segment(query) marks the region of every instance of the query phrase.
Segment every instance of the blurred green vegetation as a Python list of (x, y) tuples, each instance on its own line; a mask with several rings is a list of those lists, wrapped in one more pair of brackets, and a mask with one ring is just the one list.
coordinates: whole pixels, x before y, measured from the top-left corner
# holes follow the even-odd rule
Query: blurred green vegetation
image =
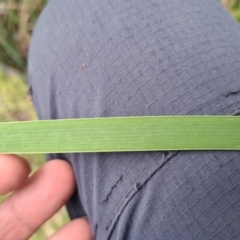
[(47, 2), (47, 0), (1, 0), (0, 5), (0, 62), (18, 69), (21, 71), (26, 71), (26, 66), (27, 52), (31, 34), (36, 21), (40, 13)]
[(14, 121), (33, 120), (37, 119), (33, 107), (30, 97), (28, 94), (28, 89), (26, 84), (22, 81), (21, 77), (13, 73), (9, 72), (4, 72), (3, 69), (0, 72), (0, 122), (7, 121)]
[(231, 1), (230, 6), (230, 11), (232, 14), (236, 19), (236, 20), (240, 22), (240, 0), (231, 0), (230, 3)]

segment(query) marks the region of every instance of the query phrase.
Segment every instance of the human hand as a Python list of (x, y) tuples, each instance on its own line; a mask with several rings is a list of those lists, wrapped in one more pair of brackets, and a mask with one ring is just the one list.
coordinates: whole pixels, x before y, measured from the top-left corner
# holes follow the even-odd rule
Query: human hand
[[(30, 167), (26, 160), (16, 155), (0, 155), (0, 196), (13, 191), (15, 192), (12, 195), (0, 205), (0, 232), (1, 240), (26, 240), (46, 221), (58, 211), (66, 202), (72, 194), (75, 188), (74, 174), (70, 164), (62, 160), (54, 160), (46, 163), (35, 173), (29, 179)], [(65, 226), (48, 239), (52, 240), (91, 240), (93, 239), (89, 222), (86, 218), (80, 218), (72, 221)]]

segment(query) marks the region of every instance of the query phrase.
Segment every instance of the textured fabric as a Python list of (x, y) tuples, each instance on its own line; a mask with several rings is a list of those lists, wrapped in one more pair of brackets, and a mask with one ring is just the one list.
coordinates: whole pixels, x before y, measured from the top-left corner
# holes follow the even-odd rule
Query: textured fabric
[[(39, 20), (32, 39), (29, 57), (29, 78), (30, 90), (39, 118), (44, 119), (154, 115), (217, 115), (238, 114), (240, 99), (240, 30), (238, 25), (217, 0), (129, 0), (102, 1), (90, 0), (51, 0)], [(154, 239), (173, 240), (200, 239), (240, 239), (240, 156), (238, 151), (184, 151), (178, 152), (95, 153), (87, 154), (52, 154), (47, 157), (65, 159), (73, 165), (77, 182), (77, 191), (67, 205), (71, 217), (75, 218), (87, 214), (96, 240), (110, 239), (129, 240)]]

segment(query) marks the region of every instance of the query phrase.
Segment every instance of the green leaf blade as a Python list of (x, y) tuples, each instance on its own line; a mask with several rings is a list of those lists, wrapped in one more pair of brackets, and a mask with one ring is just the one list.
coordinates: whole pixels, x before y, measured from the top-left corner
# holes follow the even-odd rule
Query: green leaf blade
[(134, 151), (155, 151), (178, 150), (240, 150), (240, 118), (235, 116), (151, 116), (147, 117), (125, 117), (103, 118), (89, 118), (61, 120), (53, 120), (11, 123), (4, 123), (0, 124), (0, 153), (30, 153), (85, 152), (111, 152)]

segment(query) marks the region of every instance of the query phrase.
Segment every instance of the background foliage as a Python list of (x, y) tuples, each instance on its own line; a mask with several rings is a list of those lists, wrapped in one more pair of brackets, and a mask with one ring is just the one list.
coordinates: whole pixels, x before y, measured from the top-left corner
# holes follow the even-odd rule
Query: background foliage
[(22, 71), (25, 71), (26, 67), (27, 51), (31, 34), (36, 21), (40, 13), (47, 2), (47, 0), (1, 0), (0, 5), (0, 61), (8, 65), (10, 65)]
[[(14, 121), (33, 120), (37, 119), (31, 100), (28, 94), (28, 88), (26, 84), (25, 77), (27, 62), (27, 53), (31, 34), (37, 19), (40, 13), (46, 4), (48, 0), (0, 0), (0, 122), (7, 121)], [(40, 240), (47, 239), (47, 236), (51, 235), (68, 221), (66, 210), (64, 208), (40, 228), (29, 240)], [(240, 23), (240, 0), (222, 0), (222, 2), (225, 6)], [(29, 161), (34, 172), (44, 163), (45, 159), (43, 155), (30, 155), (25, 156)], [(5, 196), (0, 198), (0, 203), (7, 197)]]
[(227, 0), (231, 3), (229, 5), (230, 7), (229, 8), (233, 16), (240, 22), (240, 0)]

